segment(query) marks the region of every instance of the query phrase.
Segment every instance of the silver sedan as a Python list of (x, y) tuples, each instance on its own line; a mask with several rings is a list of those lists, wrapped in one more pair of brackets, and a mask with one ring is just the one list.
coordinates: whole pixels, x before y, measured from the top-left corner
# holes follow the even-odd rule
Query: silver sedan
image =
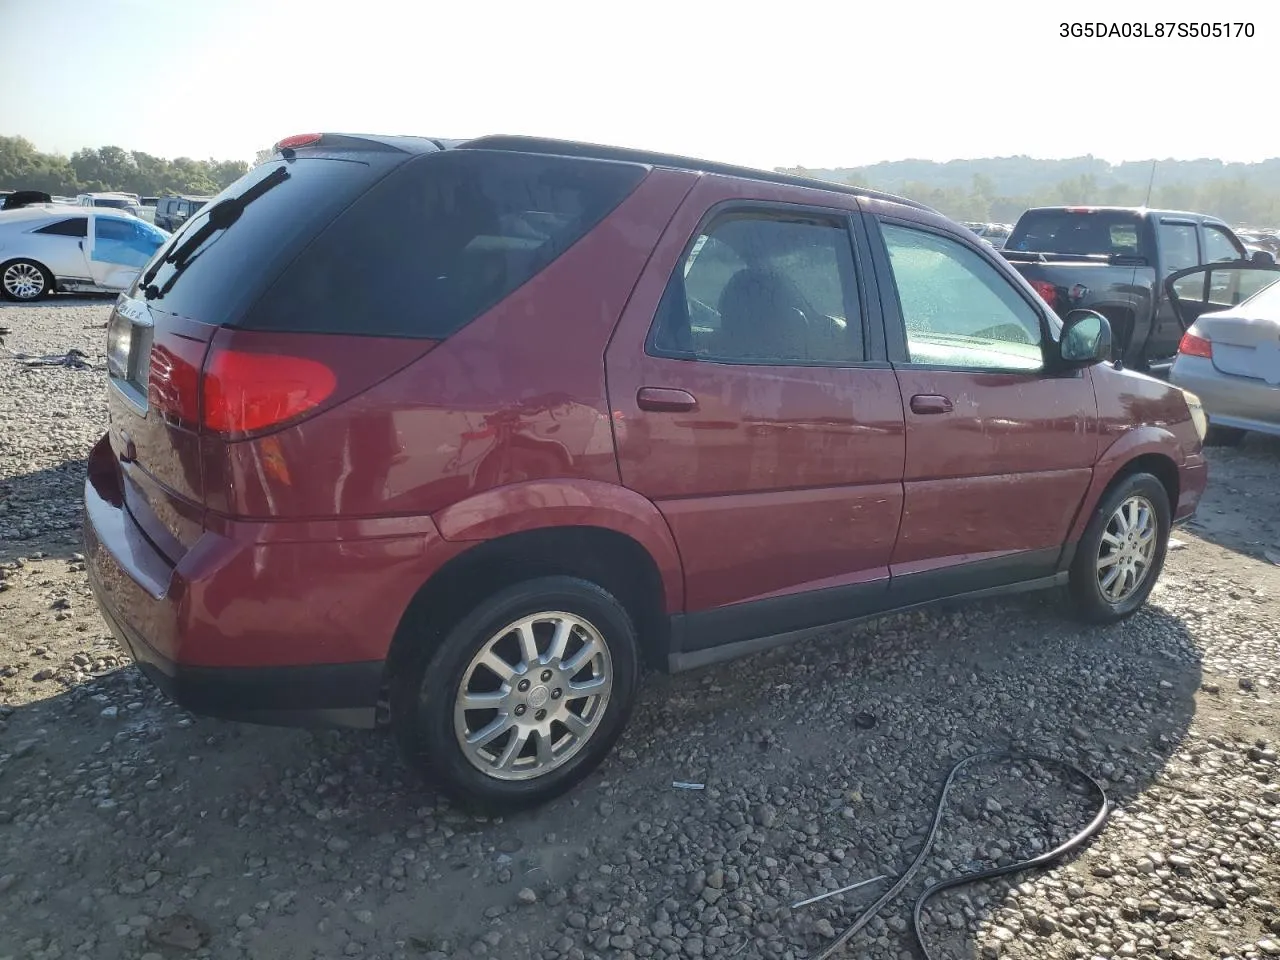
[(1181, 272), (1170, 277), (1171, 298), (1185, 324), (1190, 320), (1169, 377), (1173, 383), (1199, 397), (1211, 424), (1206, 442), (1237, 444), (1249, 430), (1280, 436), (1280, 273), (1273, 267), (1218, 264)]

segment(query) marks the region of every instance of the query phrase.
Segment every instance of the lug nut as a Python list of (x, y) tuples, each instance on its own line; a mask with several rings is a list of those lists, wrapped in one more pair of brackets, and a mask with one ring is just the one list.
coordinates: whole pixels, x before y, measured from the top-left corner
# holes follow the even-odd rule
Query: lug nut
[(544, 670), (541, 675), (541, 681), (546, 682), (550, 681), (553, 675), (551, 670)]
[(551, 693), (551, 700), (558, 700), (562, 695), (562, 690), (559, 688), (555, 688)]
[(523, 716), (525, 713), (527, 708), (524, 704), (520, 704), (515, 707), (514, 712), (516, 716)]
[(519, 681), (517, 689), (521, 692), (526, 692), (530, 687), (530, 681), (526, 679)]
[(535, 720), (539, 721), (543, 721), (546, 716), (546, 709), (539, 709), (535, 715)]

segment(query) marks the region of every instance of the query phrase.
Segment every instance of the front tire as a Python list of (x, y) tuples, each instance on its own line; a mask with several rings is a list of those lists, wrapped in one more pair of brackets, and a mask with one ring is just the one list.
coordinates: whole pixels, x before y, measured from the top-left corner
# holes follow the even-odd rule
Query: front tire
[(0, 294), (6, 299), (19, 302), (31, 302), (41, 299), (53, 290), (53, 279), (47, 269), (37, 262), (29, 259), (15, 259), (0, 265)]
[(1078, 545), (1069, 574), (1069, 587), (1079, 616), (1093, 623), (1112, 623), (1130, 616), (1146, 602), (1163, 567), (1171, 526), (1171, 510), (1167, 493), (1162, 483), (1152, 474), (1136, 473), (1123, 478), (1102, 498)]
[(554, 576), (525, 581), (497, 592), (449, 628), (437, 646), (424, 645), (392, 682), (391, 723), (399, 748), (413, 767), (431, 771), (446, 793), (467, 806), (497, 811), (537, 806), (569, 790), (599, 766), (622, 732), (634, 704), (639, 670), (638, 645), (634, 625), (620, 602), (597, 585), (574, 577)]

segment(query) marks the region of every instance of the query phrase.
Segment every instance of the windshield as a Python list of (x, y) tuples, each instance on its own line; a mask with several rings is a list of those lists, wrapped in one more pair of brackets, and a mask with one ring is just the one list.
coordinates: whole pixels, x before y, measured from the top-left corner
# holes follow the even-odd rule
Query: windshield
[(1080, 211), (1061, 209), (1027, 211), (1019, 220), (1005, 246), (1009, 250), (1070, 255), (1147, 256), (1140, 242), (1139, 217), (1131, 212), (1114, 210)]
[(135, 205), (131, 200), (123, 198), (94, 198), (93, 203), (94, 206), (115, 208), (120, 209), (125, 209)]

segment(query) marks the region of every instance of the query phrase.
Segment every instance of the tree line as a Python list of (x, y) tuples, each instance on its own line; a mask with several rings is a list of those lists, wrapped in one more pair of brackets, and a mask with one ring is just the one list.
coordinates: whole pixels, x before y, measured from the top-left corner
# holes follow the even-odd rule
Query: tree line
[(1022, 157), (943, 161), (895, 161), (858, 168), (817, 169), (789, 168), (785, 171), (886, 191), (922, 202), (957, 220), (1013, 223), (1024, 210), (1039, 205), (1096, 205), (1139, 206), (1145, 203), (1156, 208), (1186, 210), (1214, 215), (1239, 226), (1280, 227), (1280, 158), (1247, 165), (1213, 160), (1176, 161), (1136, 162), (1114, 165), (1092, 157), (1045, 161)]
[(246, 172), (249, 165), (242, 161), (199, 160), (183, 157), (170, 160), (138, 151), (129, 151), (117, 146), (79, 149), (69, 157), (39, 151), (25, 137), (0, 137), (0, 189), (32, 189), (55, 195), (73, 196), (83, 192), (120, 191), (146, 196), (161, 196), (169, 194), (215, 195)]

